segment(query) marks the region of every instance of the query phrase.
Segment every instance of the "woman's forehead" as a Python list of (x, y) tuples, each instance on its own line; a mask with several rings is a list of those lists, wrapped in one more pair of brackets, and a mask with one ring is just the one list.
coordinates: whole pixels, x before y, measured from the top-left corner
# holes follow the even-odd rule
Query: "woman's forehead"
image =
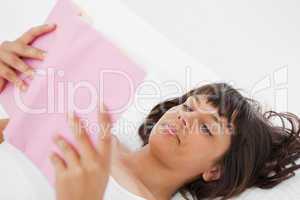
[(217, 108), (211, 104), (208, 100), (208, 96), (210, 95), (199, 94), (197, 95), (193, 95), (189, 97), (188, 96), (188, 101), (192, 101), (195, 107), (196, 106), (200, 108), (202, 108), (206, 110), (209, 110), (217, 112), (218, 110), (218, 108)]
[(218, 112), (218, 108), (214, 106), (208, 101), (208, 96), (210, 95), (203, 94), (199, 94), (195, 95), (189, 96), (187, 100), (192, 102), (195, 107), (197, 110), (198, 111), (204, 113), (209, 114), (214, 118), (216, 122), (218, 122), (224, 126), (225, 124), (225, 127), (228, 123), (228, 121), (224, 116), (220, 116)]

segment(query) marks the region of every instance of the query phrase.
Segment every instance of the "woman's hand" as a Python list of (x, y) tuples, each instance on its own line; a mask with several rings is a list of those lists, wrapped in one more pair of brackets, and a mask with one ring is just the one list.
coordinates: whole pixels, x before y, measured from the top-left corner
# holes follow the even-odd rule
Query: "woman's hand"
[(36, 39), (41, 36), (54, 30), (56, 26), (53, 24), (49, 25), (44, 25), (32, 28), (27, 32), (22, 35), (22, 36), (14, 41), (4, 41), (0, 46), (0, 92), (3, 90), (7, 81), (12, 82), (16, 86), (23, 91), (27, 90), (27, 85), (24, 80), (23, 80), (16, 74), (21, 73), (27, 75), (25, 76), (34, 77), (34, 70), (23, 61), (22, 58), (29, 58), (34, 59), (43, 60), (45, 56), (45, 51), (35, 48), (29, 45)]
[(56, 200), (102, 200), (108, 180), (110, 170), (111, 150), (111, 134), (110, 129), (111, 125), (110, 118), (107, 112), (103, 109), (99, 113), (99, 123), (102, 134), (96, 148), (92, 144), (87, 132), (83, 127), (78, 117), (74, 115), (69, 121), (74, 132), (78, 147), (78, 151), (70, 144), (60, 137), (56, 138), (56, 142), (62, 152), (62, 156), (55, 154), (51, 155), (51, 160), (54, 166), (56, 175)]

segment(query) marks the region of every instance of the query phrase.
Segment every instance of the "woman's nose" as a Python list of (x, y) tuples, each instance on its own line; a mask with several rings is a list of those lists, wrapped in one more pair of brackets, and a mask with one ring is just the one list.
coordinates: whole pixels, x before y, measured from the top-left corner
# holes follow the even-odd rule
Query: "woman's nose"
[(187, 121), (184, 119), (185, 118), (180, 115), (178, 115), (178, 120), (184, 125), (182, 126), (187, 126)]

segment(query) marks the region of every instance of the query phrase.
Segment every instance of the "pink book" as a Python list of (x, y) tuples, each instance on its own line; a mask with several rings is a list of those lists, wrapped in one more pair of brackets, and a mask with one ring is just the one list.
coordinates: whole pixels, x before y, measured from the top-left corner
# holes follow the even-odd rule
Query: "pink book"
[(66, 113), (71, 110), (75, 110), (82, 119), (94, 143), (97, 138), (98, 129), (97, 122), (97, 102), (100, 98), (107, 106), (115, 122), (130, 104), (134, 93), (137, 87), (143, 80), (146, 73), (124, 53), (87, 23), (80, 18), (78, 8), (68, 0), (59, 0), (45, 23), (57, 23), (56, 30), (37, 39), (33, 45), (47, 51), (47, 58), (43, 61), (27, 60), (28, 64), (37, 70), (37, 76), (32, 80), (25, 80), (30, 84), (27, 92), (19, 92), (10, 83), (0, 96), (1, 103), (10, 117), (10, 121), (5, 131), (5, 139), (19, 149), (37, 166), (53, 185), (54, 180), (53, 171), (49, 158), (50, 153), (54, 150), (53, 136), (60, 133), (73, 144), (74, 139), (66, 121)]

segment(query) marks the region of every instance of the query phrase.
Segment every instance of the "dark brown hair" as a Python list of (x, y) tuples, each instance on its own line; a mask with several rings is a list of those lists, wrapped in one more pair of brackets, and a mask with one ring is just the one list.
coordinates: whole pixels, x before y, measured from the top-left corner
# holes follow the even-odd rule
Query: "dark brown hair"
[[(254, 186), (265, 189), (271, 188), (285, 180), (295, 175), (294, 171), (300, 168), (295, 162), (300, 156), (300, 141), (299, 137), (300, 127), (299, 129), (300, 121), (298, 117), (291, 113), (279, 113), (272, 111), (262, 113), (260, 105), (254, 100), (244, 97), (235, 89), (231, 86), (225, 83), (214, 83), (205, 85), (199, 88), (192, 90), (180, 97), (171, 99), (156, 105), (148, 115), (138, 131), (144, 145), (148, 144), (149, 136), (153, 127), (166, 111), (173, 107), (184, 103), (189, 96), (200, 94), (207, 96), (208, 102), (218, 109), (218, 114), (227, 119), (229, 123), (233, 124), (233, 132), (231, 135), (231, 144), (229, 148), (218, 162), (221, 167), (221, 177), (217, 181), (205, 182), (201, 177), (182, 186), (179, 190), (184, 197), (188, 199), (186, 195), (188, 193), (196, 200), (206, 198), (213, 198), (220, 197), (226, 199), (239, 194), (248, 188)], [(273, 118), (279, 119), (280, 124), (275, 125)]]

